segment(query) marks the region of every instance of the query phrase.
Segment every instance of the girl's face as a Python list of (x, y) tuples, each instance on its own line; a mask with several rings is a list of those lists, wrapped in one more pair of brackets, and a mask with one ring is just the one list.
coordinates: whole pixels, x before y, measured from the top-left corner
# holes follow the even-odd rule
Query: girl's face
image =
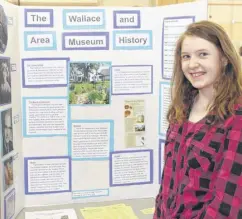
[(189, 80), (193, 87), (199, 90), (207, 90), (212, 92), (214, 83), (216, 82), (221, 74), (222, 69), (221, 68), (221, 57), (220, 52), (216, 46), (210, 42), (204, 39), (198, 37), (192, 36), (186, 36), (182, 44), (181, 53), (181, 62), (182, 70), (186, 78)]

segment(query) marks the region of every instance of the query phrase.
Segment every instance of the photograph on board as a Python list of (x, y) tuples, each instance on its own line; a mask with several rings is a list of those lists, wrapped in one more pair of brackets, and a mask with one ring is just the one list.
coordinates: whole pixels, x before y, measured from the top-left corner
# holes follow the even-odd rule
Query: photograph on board
[(125, 100), (124, 103), (124, 114), (125, 134), (125, 144), (126, 148), (139, 147), (145, 146), (146, 145), (145, 132), (145, 101), (140, 99), (134, 99), (132, 100)]
[(110, 103), (110, 71), (111, 63), (107, 62), (74, 62), (70, 63), (69, 78), (69, 104), (88, 104), (101, 105), (105, 105)]
[(7, 195), (6, 195), (4, 203), (5, 207), (4, 209), (5, 209), (4, 215), (5, 213), (5, 219), (12, 219), (15, 213), (15, 189), (14, 189)]
[(0, 4), (0, 53), (4, 53), (7, 47), (8, 39), (8, 19), (5, 13), (4, 9)]
[(11, 81), (10, 64), (10, 59), (8, 58), (1, 58), (0, 56), (0, 105), (4, 105), (12, 103), (11, 102)]
[(12, 109), (7, 109), (9, 110), (2, 111), (1, 114), (2, 133), (2, 156), (4, 156), (11, 152), (14, 148), (13, 147), (13, 136), (12, 119)]
[(3, 175), (3, 191), (5, 191), (10, 187), (13, 185), (13, 157), (11, 157), (4, 161), (3, 169), (4, 168), (3, 173), (4, 177)]

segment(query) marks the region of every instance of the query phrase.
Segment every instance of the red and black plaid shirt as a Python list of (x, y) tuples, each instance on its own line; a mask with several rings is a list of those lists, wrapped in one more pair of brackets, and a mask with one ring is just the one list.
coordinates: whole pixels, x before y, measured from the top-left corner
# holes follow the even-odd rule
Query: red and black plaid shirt
[(235, 115), (230, 117), (223, 123), (219, 123), (215, 125), (210, 124), (207, 117), (195, 124), (187, 122), (182, 125), (177, 124), (170, 126), (167, 132), (167, 137), (165, 145), (165, 162), (161, 182), (160, 191), (156, 198), (156, 205), (153, 219), (242, 219), (242, 105), (237, 104), (235, 107)]

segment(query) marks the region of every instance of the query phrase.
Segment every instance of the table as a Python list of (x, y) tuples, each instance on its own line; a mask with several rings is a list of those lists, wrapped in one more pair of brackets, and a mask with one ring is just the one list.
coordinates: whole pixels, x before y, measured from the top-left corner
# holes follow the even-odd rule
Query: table
[(136, 199), (126, 200), (122, 200), (107, 202), (87, 203), (80, 203), (61, 205), (50, 206), (36, 207), (26, 208), (22, 210), (18, 216), (17, 215), (16, 219), (25, 219), (25, 212), (39, 211), (54, 210), (65, 209), (70, 208), (74, 208), (78, 217), (78, 219), (84, 219), (80, 213), (80, 209), (86, 207), (95, 207), (109, 205), (118, 204), (123, 203), (132, 207), (135, 213), (139, 219), (152, 219), (153, 215), (146, 215), (141, 212), (141, 210), (154, 207), (155, 202), (155, 198), (147, 198), (145, 199)]

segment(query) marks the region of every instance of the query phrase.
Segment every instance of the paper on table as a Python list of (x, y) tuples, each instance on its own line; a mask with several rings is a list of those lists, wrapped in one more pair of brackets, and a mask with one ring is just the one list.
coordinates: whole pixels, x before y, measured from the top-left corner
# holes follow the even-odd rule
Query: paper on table
[(142, 213), (145, 214), (154, 214), (155, 209), (153, 208), (149, 208), (141, 210)]
[(110, 214), (111, 214), (113, 218), (118, 219), (138, 219), (135, 215), (132, 208), (129, 206), (120, 206), (116, 205), (114, 206), (107, 206), (106, 208), (109, 213)]
[(116, 209), (116, 211), (118, 216), (117, 219), (138, 219), (138, 218), (134, 213), (132, 207), (128, 206), (124, 207), (126, 208), (122, 208)]
[(80, 209), (80, 210), (82, 214), (85, 219), (138, 219), (136, 215), (134, 214), (133, 209), (129, 206), (124, 205), (126, 204), (115, 204), (117, 205), (113, 205), (98, 207), (87, 207), (89, 208)]
[(107, 213), (105, 208), (101, 207), (90, 207), (92, 208), (87, 208), (79, 210), (81, 211), (81, 213), (85, 219), (112, 219)]
[(26, 212), (25, 215), (25, 219), (77, 219), (77, 217), (76, 213), (74, 209), (62, 209), (58, 210), (42, 211), (29, 212)]

